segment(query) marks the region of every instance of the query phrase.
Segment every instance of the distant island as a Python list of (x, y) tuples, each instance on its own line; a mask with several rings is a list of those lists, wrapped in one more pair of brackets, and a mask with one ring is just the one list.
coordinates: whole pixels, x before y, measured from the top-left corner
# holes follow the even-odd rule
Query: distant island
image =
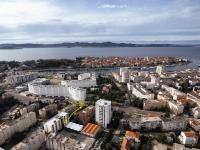
[(31, 43), (17, 44), (0, 44), (0, 49), (14, 49), (31, 48), (46, 48), (61, 47), (65, 47), (69, 48), (74, 47), (175, 47), (196, 46), (200, 46), (198, 45), (193, 45), (171, 44), (141, 44), (127, 43), (123, 43), (105, 42), (90, 42), (92, 43), (86, 42), (63, 42), (65, 43), (49, 44), (35, 44)]

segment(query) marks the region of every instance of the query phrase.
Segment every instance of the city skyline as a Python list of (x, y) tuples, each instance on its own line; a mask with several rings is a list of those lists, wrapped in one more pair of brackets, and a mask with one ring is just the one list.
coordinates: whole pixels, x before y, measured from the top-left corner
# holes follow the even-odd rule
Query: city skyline
[(186, 41), (200, 41), (199, 31), (200, 21), (199, 17), (200, 11), (200, 2), (197, 0), (171, 0), (167, 1), (161, 0), (147, 0), (141, 1), (137, 0), (133, 1), (129, 0), (80, 0), (74, 1), (70, 0), (66, 1), (62, 0), (12, 0), (4, 1), (0, 0), (0, 16), (1, 20), (0, 25), (0, 43), (23, 43), (27, 42), (40, 43), (47, 43), (71, 41), (111, 41), (115, 42), (120, 41), (126, 42), (127, 41)]

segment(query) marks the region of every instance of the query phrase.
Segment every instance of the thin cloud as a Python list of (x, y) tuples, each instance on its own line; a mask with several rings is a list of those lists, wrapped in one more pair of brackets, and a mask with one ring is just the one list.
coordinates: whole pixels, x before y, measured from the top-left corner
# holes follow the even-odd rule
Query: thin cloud
[(197, 0), (189, 1), (191, 0), (176, 0), (172, 1), (154, 0), (143, 0), (145, 1), (137, 0), (109, 0), (109, 4), (107, 0), (93, 0), (89, 1), (81, 0), (56, 0), (58, 1), (50, 0), (10, 0), (0, 1), (0, 42), (31, 41), (48, 41), (46, 42), (57, 40), (63, 41), (78, 40), (91, 40), (96, 41), (104, 39), (111, 41), (116, 40), (125, 41), (130, 39), (134, 41), (138, 39), (146, 40), (158, 40), (162, 39), (185, 40), (187, 39), (192, 40), (200, 40), (199, 32), (200, 30), (200, 6)]
[(114, 9), (118, 8), (121, 9), (129, 7), (126, 5), (119, 5), (109, 4), (105, 4), (98, 7), (101, 8), (107, 8)]

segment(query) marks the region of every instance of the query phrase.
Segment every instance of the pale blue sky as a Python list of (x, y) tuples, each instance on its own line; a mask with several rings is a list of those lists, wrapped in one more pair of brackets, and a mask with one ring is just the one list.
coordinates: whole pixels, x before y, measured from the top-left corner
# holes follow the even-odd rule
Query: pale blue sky
[(168, 40), (172, 41), (181, 40), (200, 40), (200, 0), (0, 0), (0, 43), (10, 43), (17, 42), (15, 43), (32, 42), (36, 43), (40, 42), (44, 43), (70, 41), (161, 41)]

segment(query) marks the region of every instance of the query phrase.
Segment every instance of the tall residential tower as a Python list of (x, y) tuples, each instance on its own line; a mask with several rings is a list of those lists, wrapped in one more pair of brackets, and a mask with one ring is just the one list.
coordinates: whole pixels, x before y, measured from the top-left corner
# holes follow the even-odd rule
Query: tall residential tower
[(97, 123), (105, 128), (107, 128), (107, 125), (110, 123), (112, 115), (111, 108), (111, 101), (106, 100), (102, 99), (101, 99), (97, 101), (95, 105), (95, 119)]

